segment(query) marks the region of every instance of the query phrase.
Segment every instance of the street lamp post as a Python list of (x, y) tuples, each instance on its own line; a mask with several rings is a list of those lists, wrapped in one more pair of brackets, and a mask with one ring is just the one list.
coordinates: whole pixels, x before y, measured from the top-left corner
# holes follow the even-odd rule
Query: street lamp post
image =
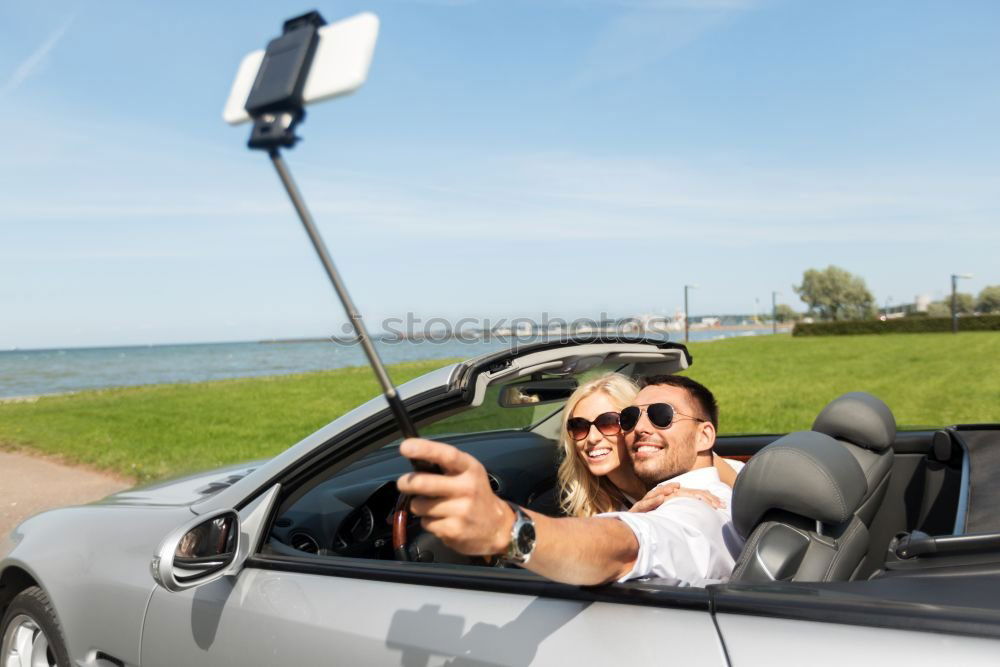
[(777, 326), (776, 303), (776, 297), (779, 293), (776, 291), (772, 291), (772, 333), (775, 334), (777, 333)]
[(685, 325), (685, 343), (689, 343), (689, 289), (697, 289), (697, 285), (692, 285), (684, 284), (684, 303)]
[(951, 285), (952, 289), (951, 302), (952, 333), (957, 335), (958, 329), (957, 293), (957, 283), (958, 279), (967, 279), (972, 278), (972, 274), (951, 274)]

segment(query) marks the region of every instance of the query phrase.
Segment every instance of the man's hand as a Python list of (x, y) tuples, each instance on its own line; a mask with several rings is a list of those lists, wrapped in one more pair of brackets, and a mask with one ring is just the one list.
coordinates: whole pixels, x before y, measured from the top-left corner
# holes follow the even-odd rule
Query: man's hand
[[(420, 459), (439, 465), (444, 474), (414, 472), (402, 476), (396, 481), (400, 492), (412, 495), (411, 512), (420, 516), (423, 527), (443, 541), (449, 548), (466, 555), (492, 555), (506, 553), (515, 517), (509, 505), (492, 492), (484, 467), (473, 457), (449, 445), (421, 439), (407, 439), (400, 445), (400, 453), (410, 459)], [(631, 571), (638, 555), (639, 542), (632, 530), (620, 520), (608, 518), (554, 518), (526, 510), (535, 524), (536, 542), (527, 569), (557, 581), (580, 585), (597, 585), (617, 580)]]
[(666, 500), (679, 497), (688, 497), (701, 500), (709, 505), (714, 509), (724, 508), (727, 504), (709, 491), (683, 488), (676, 481), (666, 484), (662, 484), (652, 489), (640, 500), (633, 505), (628, 512), (640, 513), (652, 511), (658, 507)]
[(412, 472), (397, 479), (397, 486), (400, 492), (414, 496), (410, 504), (410, 512), (420, 517), (423, 528), (441, 539), (449, 548), (466, 555), (494, 555), (506, 552), (515, 516), (508, 504), (495, 495), (490, 487), (485, 469), (478, 460), (450, 445), (423, 439), (412, 438), (403, 441), (399, 453), (410, 459), (419, 459), (439, 465), (443, 474)]

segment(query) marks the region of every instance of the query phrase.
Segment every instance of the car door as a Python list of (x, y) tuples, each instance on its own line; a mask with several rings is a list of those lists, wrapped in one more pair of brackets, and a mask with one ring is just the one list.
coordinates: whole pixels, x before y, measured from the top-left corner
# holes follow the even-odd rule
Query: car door
[(382, 563), (321, 564), (255, 561), (237, 575), (180, 594), (157, 589), (150, 602), (143, 629), (141, 662), (144, 667), (187, 665), (404, 665), (412, 667), (435, 665), (617, 664), (626, 657), (637, 664), (660, 664), (665, 657), (692, 665), (725, 666), (724, 654), (709, 612), (705, 590), (646, 590), (628, 585), (601, 592), (551, 584), (520, 573), (498, 578), (457, 572), (459, 568), (437, 565)]

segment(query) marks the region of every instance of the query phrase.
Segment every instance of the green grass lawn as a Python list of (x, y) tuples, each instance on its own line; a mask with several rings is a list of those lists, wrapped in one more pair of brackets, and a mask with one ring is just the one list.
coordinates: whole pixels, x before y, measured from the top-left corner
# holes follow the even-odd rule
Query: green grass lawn
[[(42, 398), (36, 402), (0, 404), (0, 443), (55, 455), (143, 481), (183, 472), (273, 455), (379, 392), (370, 370), (363, 367), (307, 374), (95, 391)], [(880, 396), (890, 405), (903, 426), (940, 426), (958, 422), (1000, 421), (1000, 333), (972, 332), (959, 334), (911, 334), (822, 338), (779, 336), (738, 338), (690, 345), (695, 362), (688, 374), (709, 386), (720, 400), (722, 433), (775, 433), (807, 428), (823, 405), (844, 391), (865, 390)], [(399, 364), (390, 368), (394, 380), (401, 383), (449, 362), (430, 361)]]
[[(22, 447), (101, 468), (144, 482), (183, 472), (272, 456), (334, 419), (380, 393), (377, 384), (368, 366), (321, 372), (183, 384), (159, 385), (94, 391), (40, 398), (37, 402), (0, 404), (0, 442), (6, 447)], [(444, 365), (445, 361), (401, 363), (390, 367), (394, 382), (401, 383)]]
[(720, 404), (720, 433), (779, 433), (808, 428), (821, 408), (834, 397), (849, 391), (867, 391), (881, 398), (891, 407), (901, 428), (936, 427), (957, 423), (1000, 422), (1000, 332), (969, 332), (957, 334), (911, 334), (792, 338), (788, 335), (739, 338), (690, 345), (695, 360), (688, 374), (714, 391)]

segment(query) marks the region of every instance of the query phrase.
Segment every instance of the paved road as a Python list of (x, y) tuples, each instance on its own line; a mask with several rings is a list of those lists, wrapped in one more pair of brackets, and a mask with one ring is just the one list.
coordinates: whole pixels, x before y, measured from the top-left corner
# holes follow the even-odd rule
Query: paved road
[(6, 537), (15, 526), (27, 517), (47, 509), (90, 502), (126, 488), (132, 485), (119, 479), (93, 472), (18, 453), (0, 451), (0, 537)]

